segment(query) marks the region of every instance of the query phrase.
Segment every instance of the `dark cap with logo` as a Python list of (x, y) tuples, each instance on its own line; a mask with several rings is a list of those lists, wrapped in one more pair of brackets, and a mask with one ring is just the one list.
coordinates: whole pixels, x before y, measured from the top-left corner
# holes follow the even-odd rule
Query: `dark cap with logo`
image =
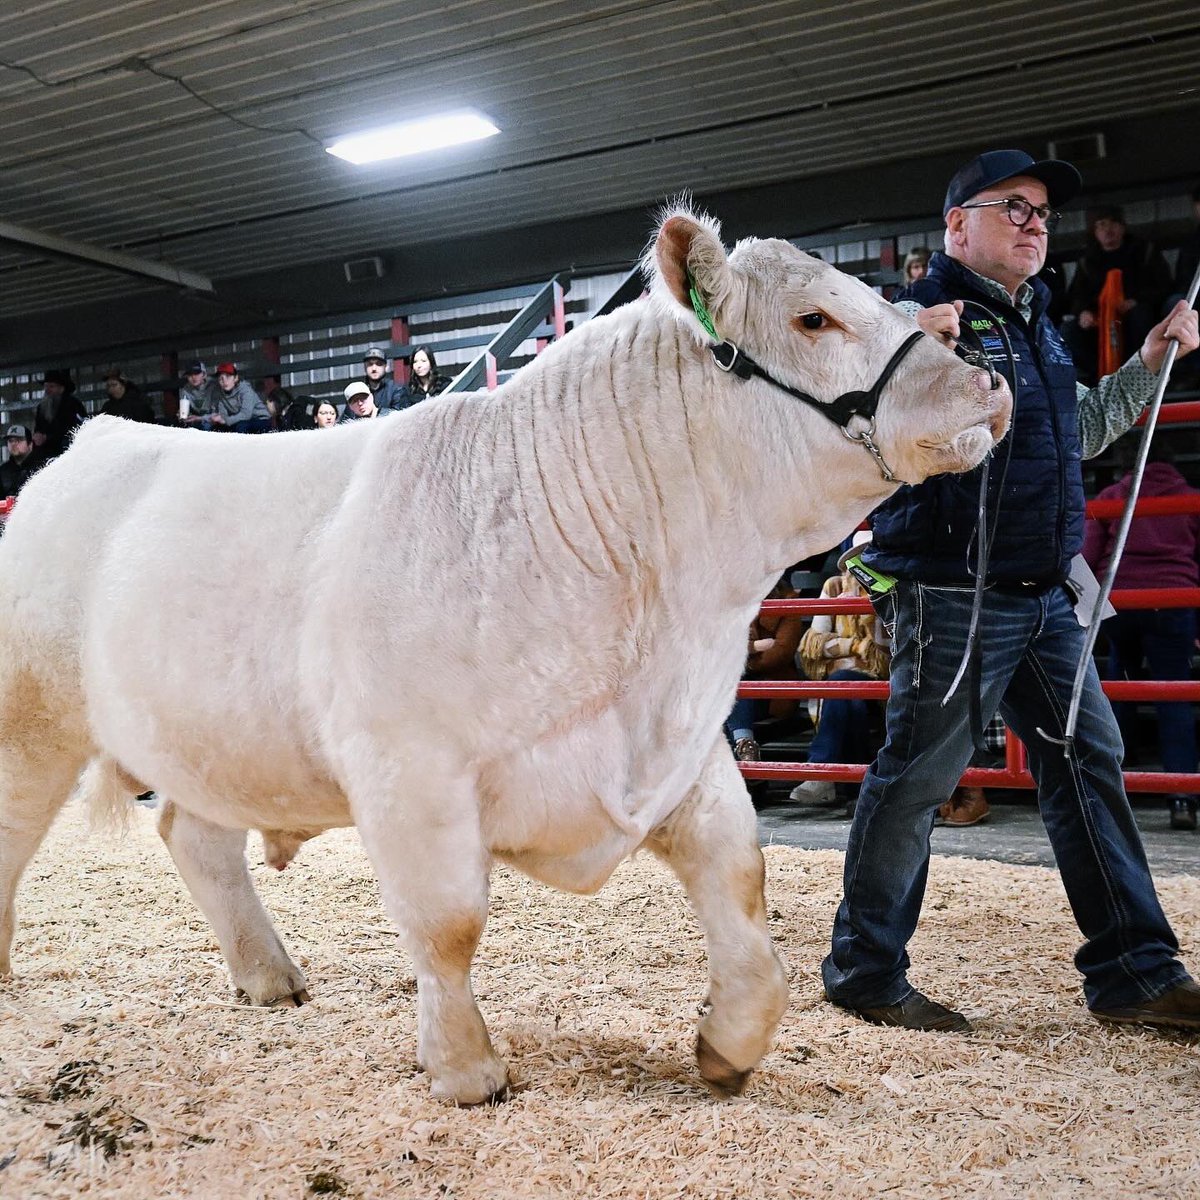
[(984, 190), (1017, 176), (1028, 176), (1039, 180), (1046, 186), (1049, 204), (1057, 208), (1071, 200), (1082, 188), (1082, 178), (1074, 166), (1062, 160), (1047, 160), (1037, 161), (1022, 150), (996, 150), (983, 153), (960, 167), (951, 180), (946, 195), (943, 210), (943, 216), (952, 208), (960, 206)]
[(364, 352), (363, 359), (364, 362), (374, 359), (387, 363), (387, 355), (383, 349), (377, 346), (371, 346)]

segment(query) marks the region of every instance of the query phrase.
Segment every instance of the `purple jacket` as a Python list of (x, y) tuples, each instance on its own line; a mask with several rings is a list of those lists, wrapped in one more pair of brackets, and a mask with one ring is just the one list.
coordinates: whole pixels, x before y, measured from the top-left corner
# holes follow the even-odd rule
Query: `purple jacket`
[[(1114, 588), (1197, 587), (1200, 583), (1200, 514), (1137, 517), (1132, 522), (1115, 581)], [(1082, 554), (1097, 576), (1102, 577), (1108, 566), (1120, 521), (1119, 517), (1087, 520)], [(1144, 473), (1140, 495), (1144, 497), (1199, 494), (1172, 465), (1149, 461)], [(1097, 499), (1128, 499), (1132, 474), (1128, 474), (1115, 484), (1101, 491)]]

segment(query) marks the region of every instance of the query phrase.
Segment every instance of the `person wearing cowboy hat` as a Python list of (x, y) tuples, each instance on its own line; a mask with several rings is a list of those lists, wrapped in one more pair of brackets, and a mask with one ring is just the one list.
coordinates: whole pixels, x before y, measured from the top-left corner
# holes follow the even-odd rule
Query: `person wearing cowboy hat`
[(33, 434), (34, 443), (45, 459), (56, 457), (65, 450), (73, 433), (88, 417), (85, 408), (75, 395), (75, 383), (67, 369), (54, 369), (45, 371), (43, 379), (44, 395), (35, 415)]

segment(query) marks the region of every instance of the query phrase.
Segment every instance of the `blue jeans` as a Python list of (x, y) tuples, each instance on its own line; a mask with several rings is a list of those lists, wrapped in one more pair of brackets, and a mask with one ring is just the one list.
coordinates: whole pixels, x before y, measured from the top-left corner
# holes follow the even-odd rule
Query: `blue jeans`
[[(818, 729), (810, 748), (808, 759), (809, 763), (855, 763), (869, 761), (874, 748), (871, 744), (871, 705), (881, 703), (864, 699), (828, 697), (822, 701)], [(829, 674), (828, 681), (853, 680), (873, 681), (873, 677), (865, 672), (857, 669), (840, 669)]]
[(752, 730), (756, 721), (761, 719), (765, 705), (763, 701), (749, 698), (740, 698), (735, 701), (730, 713), (724, 724), (724, 728), (727, 739), (733, 745), (735, 731), (745, 729)]
[[(1077, 724), (1074, 761), (1037, 732), (1062, 737), (1083, 636), (1065, 592), (1058, 587), (1042, 595), (987, 592), (981, 621), (982, 705), (985, 721), (997, 710), (1026, 746), (1042, 816), (1072, 911), (1086, 942), (1075, 955), (1089, 1008), (1106, 1009), (1151, 1000), (1188, 977), (1177, 957), (1177, 942), (1159, 904), (1121, 777), (1122, 742), (1113, 712), (1090, 665)], [(918, 921), (927, 879), (932, 824), (937, 805), (950, 794), (972, 755), (966, 682), (944, 708), (941, 702), (961, 660), (972, 604), (970, 589), (934, 587), (903, 581), (878, 602), (879, 616), (895, 631), (886, 742), (864, 779), (847, 849), (843, 898), (834, 923), (831, 952), (821, 966), (828, 998), (860, 1008), (897, 1004), (911, 994), (906, 947)]]
[[(1193, 645), (1196, 635), (1196, 615), (1193, 609), (1122, 610), (1104, 624), (1104, 629), (1110, 640), (1110, 675), (1116, 679), (1190, 680)], [(1194, 773), (1197, 769), (1197, 747), (1194, 709), (1188, 702), (1155, 703), (1162, 768), (1167, 772)], [(1135, 710), (1133, 703), (1116, 705), (1119, 723), (1131, 734)], [(1141, 671), (1144, 660), (1148, 668), (1148, 677)], [(1131, 744), (1132, 736), (1126, 736), (1126, 743)]]

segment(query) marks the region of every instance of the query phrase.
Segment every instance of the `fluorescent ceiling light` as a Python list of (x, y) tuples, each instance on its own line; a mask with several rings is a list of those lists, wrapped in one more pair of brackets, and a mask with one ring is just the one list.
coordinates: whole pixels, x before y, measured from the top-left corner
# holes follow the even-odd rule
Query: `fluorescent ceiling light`
[(340, 139), (325, 148), (327, 152), (357, 165), (418, 154), (486, 138), (499, 133), (499, 129), (491, 120), (477, 113), (461, 112), (420, 120), (408, 121)]

